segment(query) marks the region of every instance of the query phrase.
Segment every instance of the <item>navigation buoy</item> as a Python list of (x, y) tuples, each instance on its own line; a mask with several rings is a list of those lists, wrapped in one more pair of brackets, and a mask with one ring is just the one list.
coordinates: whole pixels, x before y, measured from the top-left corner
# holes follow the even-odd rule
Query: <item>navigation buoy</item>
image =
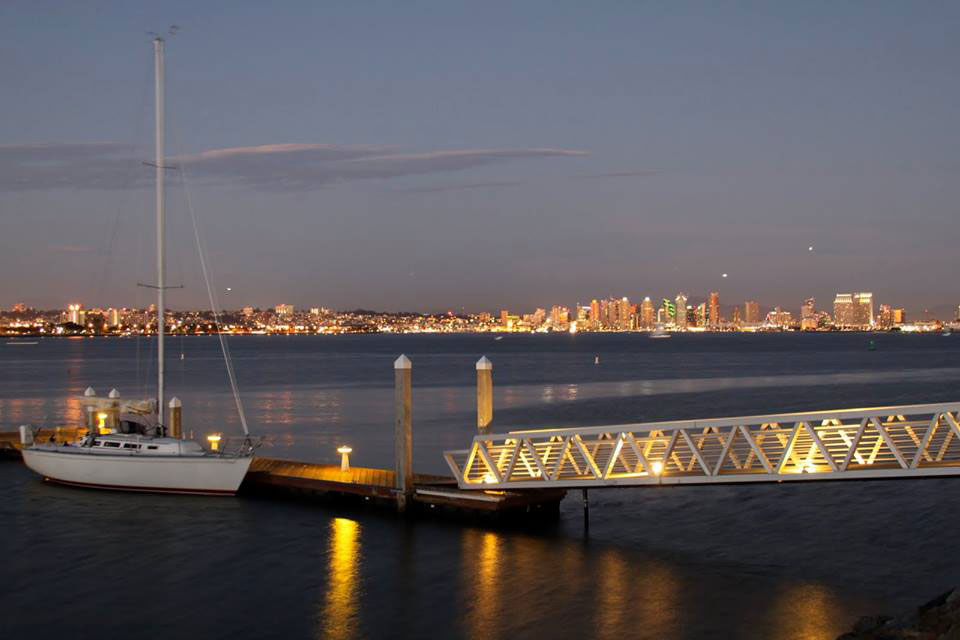
[(600, 359), (598, 355), (596, 356), (595, 357), (594, 364), (597, 365), (601, 364), (600, 363)]
[(871, 340), (870, 340), (867, 347), (869, 351), (874, 351), (876, 350), (876, 346), (875, 341)]

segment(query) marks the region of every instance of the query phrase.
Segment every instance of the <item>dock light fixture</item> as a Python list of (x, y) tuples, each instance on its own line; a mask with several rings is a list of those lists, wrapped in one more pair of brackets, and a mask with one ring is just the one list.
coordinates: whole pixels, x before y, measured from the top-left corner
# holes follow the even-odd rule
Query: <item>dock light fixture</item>
[(660, 475), (663, 470), (663, 463), (660, 461), (656, 461), (652, 463), (651, 468), (654, 475)]
[(96, 416), (98, 421), (97, 426), (98, 434), (101, 435), (110, 434), (110, 429), (106, 425), (106, 421), (108, 417), (108, 414), (104, 412), (100, 412), (96, 414)]
[(491, 473), (485, 473), (482, 479), (483, 483), (490, 484), (496, 483), (496, 477)]
[(207, 436), (207, 439), (210, 445), (210, 449), (213, 451), (218, 451), (221, 439), (221, 435), (216, 433)]
[(352, 448), (346, 445), (338, 447), (337, 452), (341, 454), (341, 464), (340, 468), (341, 472), (346, 472), (350, 470), (349, 458), (349, 454), (352, 452)]

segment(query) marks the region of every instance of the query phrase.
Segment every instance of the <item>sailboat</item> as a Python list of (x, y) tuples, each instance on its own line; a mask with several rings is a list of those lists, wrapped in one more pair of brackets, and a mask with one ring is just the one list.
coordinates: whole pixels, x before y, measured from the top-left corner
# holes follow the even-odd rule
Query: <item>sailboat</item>
[(158, 35), (154, 40), (156, 125), (155, 136), (157, 257), (157, 397), (149, 400), (136, 402), (121, 401), (115, 389), (105, 398), (98, 398), (92, 388), (88, 388), (82, 400), (87, 412), (87, 434), (74, 443), (38, 443), (34, 441), (34, 431), (25, 425), (20, 428), (24, 463), (32, 470), (51, 482), (93, 488), (147, 492), (222, 495), (233, 495), (237, 491), (251, 464), (255, 446), (251, 439), (241, 410), (241, 421), (246, 438), (235, 448), (220, 447), (219, 436), (210, 437), (210, 449), (195, 441), (184, 439), (180, 421), (180, 403), (175, 397), (170, 401), (170, 422), (164, 419), (165, 262), (164, 185), (165, 158), (164, 149), (164, 63), (165, 39)]

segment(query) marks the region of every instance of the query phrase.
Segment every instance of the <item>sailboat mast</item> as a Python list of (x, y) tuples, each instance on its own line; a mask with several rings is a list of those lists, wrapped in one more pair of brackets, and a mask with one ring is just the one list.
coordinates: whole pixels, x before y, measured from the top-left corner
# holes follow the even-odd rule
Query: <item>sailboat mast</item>
[(165, 42), (162, 37), (157, 37), (153, 40), (155, 57), (155, 156), (156, 214), (157, 270), (157, 352), (158, 372), (157, 403), (158, 422), (162, 425), (164, 421), (164, 344), (165, 322), (165, 280), (166, 264), (165, 260), (164, 179), (165, 154), (164, 147), (164, 58)]

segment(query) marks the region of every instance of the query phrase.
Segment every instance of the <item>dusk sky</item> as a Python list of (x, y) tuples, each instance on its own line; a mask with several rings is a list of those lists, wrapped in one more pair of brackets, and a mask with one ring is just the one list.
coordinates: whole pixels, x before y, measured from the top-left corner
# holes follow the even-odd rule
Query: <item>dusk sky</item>
[(878, 302), (947, 314), (960, 302), (958, 210), (960, 183), (960, 3), (786, 2), (756, 3), (618, 2), (19, 2), (0, 4), (0, 213), (2, 220), (0, 306), (145, 305), (153, 294), (135, 285), (153, 281), (152, 170), (141, 162), (152, 158), (152, 48), (147, 31), (181, 27), (168, 44), (168, 152), (184, 174), (170, 172), (170, 282), (186, 286), (169, 297), (172, 308), (207, 307), (187, 210), (184, 181), (206, 238), (220, 303), (229, 309), (248, 305), (416, 310), (521, 311), (613, 295), (664, 297), (683, 291), (696, 300), (717, 289), (725, 305), (751, 299), (796, 310), (807, 295), (829, 310), (836, 291), (873, 291)]

